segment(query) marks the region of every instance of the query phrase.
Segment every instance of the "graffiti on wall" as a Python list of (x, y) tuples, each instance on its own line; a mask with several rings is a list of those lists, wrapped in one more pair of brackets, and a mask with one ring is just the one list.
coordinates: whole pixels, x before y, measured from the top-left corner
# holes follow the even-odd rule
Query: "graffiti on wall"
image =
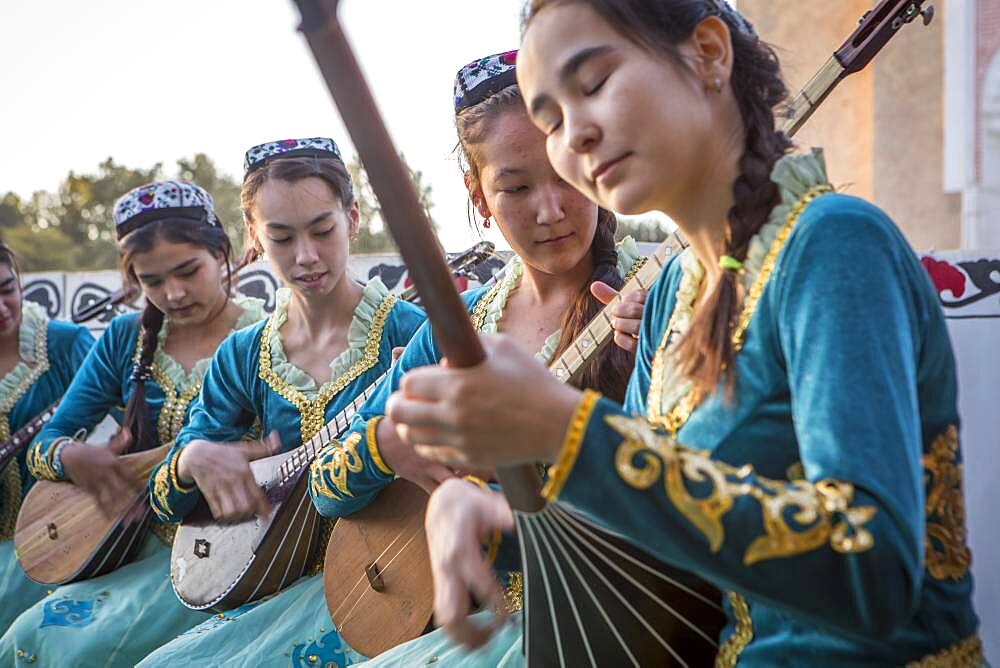
[[(115, 270), (77, 273), (53, 272), (26, 274), (24, 278), (24, 291), (25, 299), (42, 305), (51, 318), (69, 320), (95, 304), (104, 300), (121, 289), (121, 276)], [(352, 275), (366, 281), (378, 275), (392, 293), (401, 293), (411, 285), (406, 268), (396, 255), (352, 256), (349, 270)], [(248, 265), (239, 272), (235, 288), (239, 294), (261, 299), (267, 312), (271, 312), (275, 304), (275, 294), (281, 285), (266, 261)], [(488, 282), (502, 267), (510, 252), (500, 252), (479, 264), (470, 273), (455, 278), (459, 291), (473, 288)], [(112, 318), (120, 313), (141, 308), (141, 298), (133, 302), (121, 305), (117, 309), (104, 311), (86, 323), (95, 333), (103, 331)]]

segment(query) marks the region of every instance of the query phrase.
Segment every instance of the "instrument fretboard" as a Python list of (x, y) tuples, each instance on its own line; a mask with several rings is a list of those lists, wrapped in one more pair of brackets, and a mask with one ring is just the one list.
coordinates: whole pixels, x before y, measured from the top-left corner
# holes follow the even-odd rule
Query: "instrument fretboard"
[(7, 440), (0, 444), (0, 470), (3, 470), (7, 463), (17, 455), (22, 449), (28, 445), (46, 423), (52, 418), (59, 403), (58, 399), (23, 426)]
[(661, 243), (630, 280), (625, 283), (617, 297), (603, 308), (580, 333), (563, 353), (549, 365), (550, 372), (563, 382), (568, 383), (576, 379), (587, 363), (610, 343), (614, 334), (612, 310), (621, 300), (621, 294), (625, 294), (637, 289), (648, 289), (654, 284), (667, 260), (687, 245), (679, 233), (674, 231), (666, 240)]

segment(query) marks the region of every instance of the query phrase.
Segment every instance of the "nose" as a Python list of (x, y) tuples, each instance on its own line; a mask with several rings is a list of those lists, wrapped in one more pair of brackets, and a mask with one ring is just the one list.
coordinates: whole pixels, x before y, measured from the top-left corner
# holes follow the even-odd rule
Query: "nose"
[(187, 293), (185, 282), (176, 278), (168, 278), (165, 283), (165, 295), (168, 302), (173, 303), (182, 303)]
[(567, 115), (563, 121), (566, 126), (566, 135), (569, 148), (575, 153), (589, 153), (598, 144), (601, 138), (600, 128), (594, 123), (584, 116), (577, 114), (572, 116)]
[(537, 211), (536, 219), (538, 224), (545, 225), (549, 225), (557, 223), (565, 218), (565, 214), (563, 202), (563, 193), (561, 188), (554, 184), (548, 184), (537, 189), (538, 196)]
[(308, 267), (316, 263), (319, 259), (314, 244), (307, 238), (301, 238), (298, 242), (296, 248), (296, 263), (303, 267)]

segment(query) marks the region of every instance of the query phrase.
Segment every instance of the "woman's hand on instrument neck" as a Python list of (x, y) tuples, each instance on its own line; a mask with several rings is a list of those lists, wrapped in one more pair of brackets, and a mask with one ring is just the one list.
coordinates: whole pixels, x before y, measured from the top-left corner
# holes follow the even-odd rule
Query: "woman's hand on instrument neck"
[(122, 427), (104, 446), (94, 446), (75, 442), (66, 444), (60, 454), (63, 469), (67, 478), (94, 497), (102, 513), (109, 518), (113, 518), (135, 501), (135, 496), (143, 490), (145, 480), (131, 480), (127, 468), (119, 457), (126, 452), (131, 441), (130, 431)]
[(219, 522), (241, 522), (254, 516), (265, 517), (270, 513), (270, 505), (254, 477), (249, 465), (251, 461), (273, 455), (280, 451), (281, 443), (276, 432), (272, 432), (266, 439), (231, 443), (216, 443), (204, 440), (195, 440), (184, 446), (178, 459), (177, 472), (182, 484), (197, 486), (208, 504), (213, 517)]
[[(502, 589), (484, 555), (483, 546), (488, 544), (495, 530), (510, 530), (513, 526), (513, 515), (505, 499), (498, 493), (485, 490), (468, 481), (453, 479), (442, 484), (432, 495), (428, 504), (425, 523), (434, 584), (434, 598), (435, 620), (453, 640), (470, 648), (481, 647), (505, 620)], [(469, 619), (470, 600), (475, 600), (498, 611), (499, 615), (493, 624), (485, 627)]]
[(379, 452), (386, 464), (399, 476), (417, 484), (430, 494), (444, 481), (455, 476), (452, 470), (443, 465), (420, 456), (413, 447), (401, 440), (393, 423), (389, 418), (383, 418), (376, 427), (376, 436)]
[[(626, 351), (634, 353), (637, 349), (638, 335), (645, 302), (648, 296), (648, 290), (636, 289), (626, 293), (612, 309), (614, 337), (615, 344)], [(619, 291), (600, 281), (591, 284), (591, 294), (603, 304), (607, 305), (619, 295)]]
[(409, 371), (387, 404), (387, 415), (395, 424), (402, 440), (414, 446), (421, 456), (455, 467), (483, 466), (488, 467), (554, 460), (560, 449), (571, 417), (580, 398), (580, 391), (558, 381), (542, 364), (504, 335), (481, 337), (486, 353), (486, 360), (475, 367), (460, 369), (443, 366), (428, 366)]

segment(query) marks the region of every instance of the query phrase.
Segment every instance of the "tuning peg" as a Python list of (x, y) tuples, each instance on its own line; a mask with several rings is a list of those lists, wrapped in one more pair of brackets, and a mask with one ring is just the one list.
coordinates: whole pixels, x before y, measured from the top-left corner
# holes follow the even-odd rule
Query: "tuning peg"
[(924, 26), (928, 26), (932, 22), (935, 15), (935, 9), (933, 5), (930, 5), (924, 9), (920, 12), (923, 22)]

